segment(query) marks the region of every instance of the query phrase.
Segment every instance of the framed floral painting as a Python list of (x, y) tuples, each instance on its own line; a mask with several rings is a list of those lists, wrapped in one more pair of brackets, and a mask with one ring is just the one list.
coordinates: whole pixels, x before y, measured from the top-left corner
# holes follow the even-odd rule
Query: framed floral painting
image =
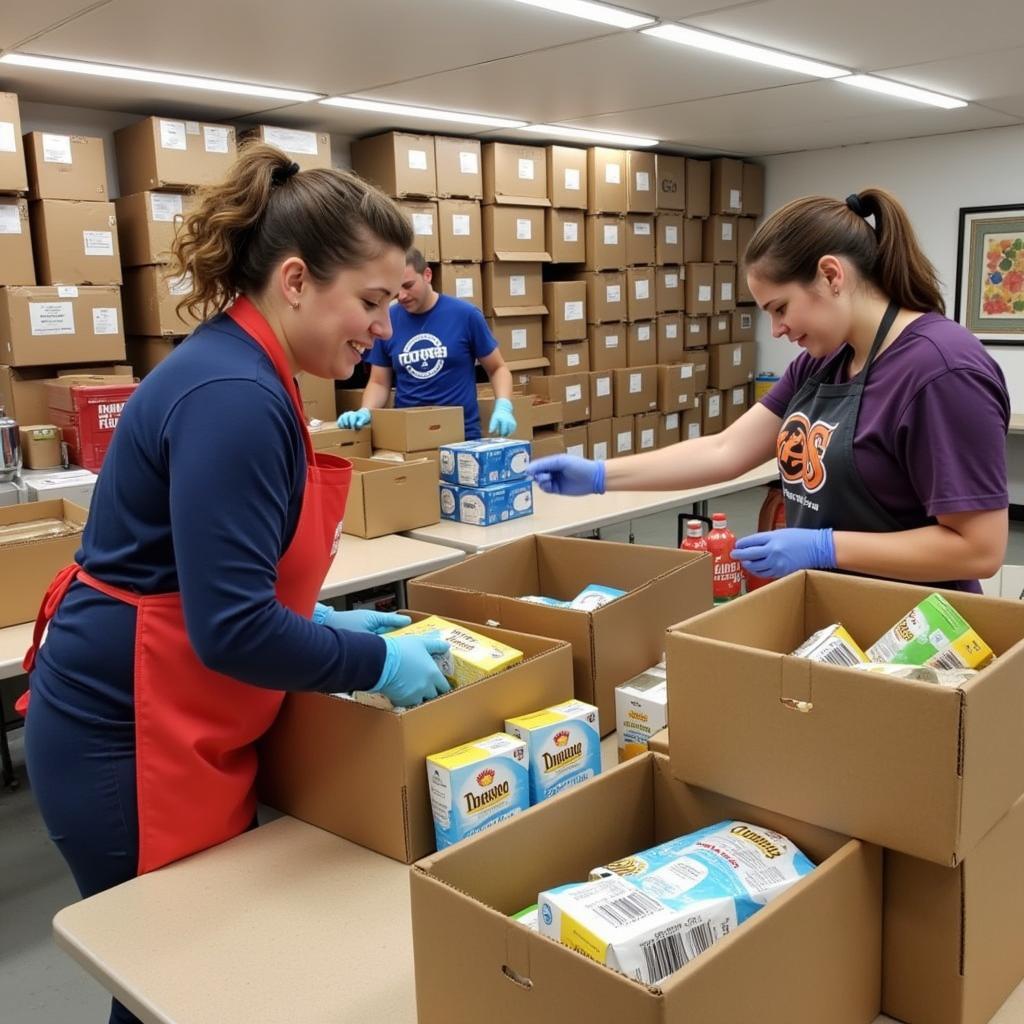
[(955, 297), (955, 318), (986, 344), (1024, 345), (1024, 205), (960, 208), (957, 258), (957, 277)]

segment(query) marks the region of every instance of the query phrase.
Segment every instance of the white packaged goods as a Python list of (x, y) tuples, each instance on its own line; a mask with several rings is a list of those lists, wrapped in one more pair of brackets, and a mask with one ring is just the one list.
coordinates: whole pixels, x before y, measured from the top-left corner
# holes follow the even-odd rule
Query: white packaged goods
[(667, 683), (664, 663), (660, 663), (633, 679), (617, 687), (615, 691), (616, 715), (616, 730), (618, 745), (618, 758), (621, 762), (646, 752), (651, 736), (667, 727)]
[(626, 591), (597, 584), (590, 584), (570, 602), (570, 607), (577, 610), (593, 611), (616, 599), (625, 595)]

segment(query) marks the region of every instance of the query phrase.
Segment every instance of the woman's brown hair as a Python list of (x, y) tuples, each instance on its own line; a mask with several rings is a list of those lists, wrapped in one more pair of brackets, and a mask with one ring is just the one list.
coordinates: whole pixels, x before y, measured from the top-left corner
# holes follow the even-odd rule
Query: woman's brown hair
[[(756, 269), (757, 274), (775, 283), (796, 282), (807, 286), (816, 279), (820, 259), (826, 255), (848, 258), (863, 277), (901, 307), (920, 312), (946, 312), (935, 268), (923, 253), (905, 209), (891, 193), (879, 188), (869, 188), (843, 201), (818, 195), (794, 200), (771, 215), (754, 234), (743, 257), (744, 270)], [(874, 217), (874, 228), (866, 218)]]
[(315, 280), (327, 283), (340, 268), (362, 265), (391, 245), (403, 252), (413, 244), (413, 231), (406, 216), (392, 200), (353, 173), (334, 169), (299, 170), (283, 152), (270, 145), (256, 142), (244, 146), (234, 167), (222, 183), (200, 190), (196, 209), (187, 216), (172, 245), (170, 275), (191, 280), (191, 288), (177, 307), (204, 319), (227, 308), (238, 294), (253, 294), (263, 289), (274, 266), (289, 255), (301, 257)]

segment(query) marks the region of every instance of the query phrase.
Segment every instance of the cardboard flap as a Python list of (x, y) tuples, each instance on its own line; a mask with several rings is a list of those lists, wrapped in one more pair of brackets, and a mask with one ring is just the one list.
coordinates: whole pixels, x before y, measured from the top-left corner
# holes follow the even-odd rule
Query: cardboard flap
[(506, 361), (506, 365), (510, 371), (537, 369), (547, 368), (550, 364), (549, 359), (542, 357), (537, 359), (516, 361)]
[(524, 306), (494, 306), (491, 315), (498, 317), (507, 317), (533, 315), (548, 315), (548, 308), (542, 304), (538, 305)]
[(499, 194), (496, 193), (493, 198), (494, 205), (508, 205), (542, 207), (551, 207), (550, 199), (530, 196), (519, 196)]
[(550, 254), (546, 252), (528, 252), (499, 250), (494, 253), (495, 261), (502, 262), (537, 263), (540, 262), (550, 262), (551, 258)]
[(530, 968), (530, 944), (531, 932), (522, 926), (510, 921), (506, 930), (506, 947), (505, 962), (503, 969), (513, 982), (527, 988), (531, 988), (532, 984)]

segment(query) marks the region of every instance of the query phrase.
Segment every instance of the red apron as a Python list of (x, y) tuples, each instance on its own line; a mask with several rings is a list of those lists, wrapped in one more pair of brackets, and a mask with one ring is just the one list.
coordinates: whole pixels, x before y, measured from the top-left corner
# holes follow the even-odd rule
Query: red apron
[[(134, 690), (139, 838), (138, 873), (145, 873), (238, 835), (249, 827), (255, 815), (256, 740), (271, 727), (285, 694), (244, 683), (205, 668), (189, 644), (179, 593), (140, 595), (106, 584), (74, 565), (60, 571), (44, 598), (24, 668), (31, 672), (44, 630), (75, 578), (112, 598), (132, 604), (137, 610), (134, 665)], [(299, 395), (280, 344), (266, 320), (246, 298), (239, 298), (227, 314), (266, 351), (291, 398), (303, 430), (308, 466), (301, 512), (292, 541), (277, 566), (276, 598), (285, 606), (306, 618), (312, 614), (321, 586), (338, 547), (353, 467), (346, 459), (314, 453)]]

